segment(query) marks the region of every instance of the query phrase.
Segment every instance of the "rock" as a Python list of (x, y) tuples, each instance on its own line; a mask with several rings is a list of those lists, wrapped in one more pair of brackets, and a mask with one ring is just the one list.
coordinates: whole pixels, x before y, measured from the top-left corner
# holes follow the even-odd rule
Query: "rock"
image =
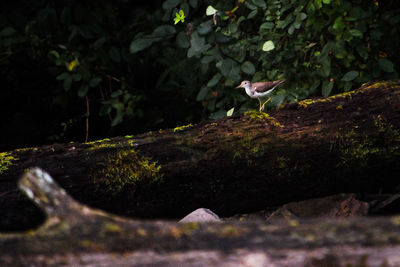
[(209, 209), (204, 208), (200, 208), (192, 212), (180, 220), (179, 222), (219, 222), (223, 221), (219, 218), (219, 216), (214, 213)]
[(369, 205), (368, 203), (357, 200), (354, 194), (338, 194), (322, 198), (313, 199), (302, 201), (289, 203), (284, 205), (273, 213), (271, 215), (268, 219), (269, 220), (273, 218), (287, 218), (285, 219), (295, 218), (332, 217), (340, 217), (363, 216), (368, 214)]

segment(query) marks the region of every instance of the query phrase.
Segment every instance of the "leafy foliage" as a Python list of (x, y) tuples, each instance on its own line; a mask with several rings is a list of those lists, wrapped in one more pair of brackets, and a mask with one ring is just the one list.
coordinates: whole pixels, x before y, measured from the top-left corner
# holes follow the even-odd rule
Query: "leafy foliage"
[[(175, 124), (192, 122), (199, 112), (199, 107), (203, 106), (203, 118), (217, 118), (254, 108), (254, 104), (242, 91), (232, 89), (243, 80), (257, 81), (283, 79), (287, 81), (272, 97), (269, 107), (278, 106), (284, 101), (296, 101), (312, 95), (330, 95), (337, 92), (348, 91), (370, 80), (398, 78), (400, 15), (391, 7), (395, 2), (336, 0), (232, 0), (226, 1), (166, 0), (149, 8), (133, 8), (134, 4), (121, 1), (60, 1), (49, 3), (45, 1), (21, 2), (26, 9), (3, 12), (0, 21), (0, 66), (9, 66), (19, 51), (24, 50), (32, 60), (48, 60), (56, 67), (52, 79), (57, 79), (68, 95), (75, 94), (83, 103), (87, 100), (99, 105), (98, 114), (111, 118), (111, 126), (115, 126), (131, 118), (144, 116), (153, 129), (165, 120), (166, 110), (171, 111), (180, 107)], [(158, 112), (153, 106), (166, 106)]]
[[(335, 92), (348, 91), (367, 81), (379, 79), (394, 79), (399, 77), (392, 61), (400, 59), (393, 46), (399, 43), (400, 30), (396, 26), (400, 21), (400, 15), (391, 10), (386, 11), (379, 7), (379, 1), (364, 1), (302, 0), (298, 1), (288, 0), (277, 1), (249, 0), (247, 1), (218, 1), (215, 5), (206, 7), (206, 16), (192, 22), (193, 30), (190, 34), (191, 39), (187, 54), (188, 58), (195, 56), (201, 66), (209, 71), (209, 81), (203, 84), (198, 93), (197, 100), (202, 101), (211, 114), (212, 118), (222, 117), (231, 106), (246, 101), (231, 88), (245, 78), (254, 81), (287, 79), (287, 87), (279, 90), (269, 105), (278, 106), (284, 101), (296, 101), (312, 95), (330, 95)], [(176, 6), (186, 1), (175, 1)], [(244, 104), (241, 111), (250, 107)]]

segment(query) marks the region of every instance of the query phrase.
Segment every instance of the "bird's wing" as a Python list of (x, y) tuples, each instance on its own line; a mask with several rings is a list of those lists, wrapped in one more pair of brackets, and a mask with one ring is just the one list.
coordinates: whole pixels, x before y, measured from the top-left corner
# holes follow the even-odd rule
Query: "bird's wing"
[(278, 81), (265, 82), (261, 82), (253, 83), (253, 87), (256, 92), (261, 93), (265, 92), (271, 89), (272, 89), (284, 81), (280, 80), (276, 80)]

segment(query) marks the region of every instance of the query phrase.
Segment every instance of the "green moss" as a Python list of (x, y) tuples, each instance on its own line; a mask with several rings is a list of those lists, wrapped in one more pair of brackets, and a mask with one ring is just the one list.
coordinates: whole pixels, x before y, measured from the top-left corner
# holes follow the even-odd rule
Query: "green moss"
[(105, 138), (105, 139), (88, 142), (85, 144), (92, 146), (88, 149), (90, 150), (94, 150), (108, 148), (114, 148), (118, 145), (117, 144), (110, 142), (112, 141), (108, 138)]
[(105, 142), (106, 141), (112, 141), (108, 138), (104, 138), (106, 139), (97, 140), (89, 142), (88, 142), (85, 144), (91, 145)]
[(188, 128), (193, 127), (193, 125), (191, 124), (187, 124), (189, 125), (179, 126), (173, 129), (174, 132), (177, 132), (182, 131)]
[(382, 117), (379, 115), (373, 119), (375, 129), (368, 135), (360, 133), (357, 126), (346, 133), (337, 137), (337, 142), (339, 146), (340, 160), (338, 166), (348, 168), (346, 169), (357, 168), (364, 168), (378, 159), (384, 162), (389, 162), (395, 160), (396, 157), (400, 157), (400, 135), (393, 125), (384, 121)]
[(17, 152), (23, 152), (32, 151), (30, 150), (35, 151), (39, 150), (38, 149), (37, 147), (28, 147), (26, 148), (21, 148), (14, 150)]
[(199, 223), (197, 222), (187, 222), (189, 223), (185, 223), (182, 228), (182, 232), (186, 235), (191, 235), (191, 234), (199, 229)]
[(331, 102), (336, 99), (352, 98), (352, 96), (362, 93), (373, 88), (383, 87), (384, 86), (391, 85), (390, 81), (389, 83), (376, 83), (369, 85), (368, 84), (359, 88), (359, 89), (351, 91), (338, 94), (328, 97), (313, 99), (306, 99), (299, 102), (298, 101), (298, 105), (305, 108), (312, 104), (319, 103)]
[(7, 171), (9, 167), (14, 163), (12, 162), (18, 160), (19, 159), (11, 155), (11, 153), (7, 152), (3, 152), (1, 153), (0, 154), (0, 174), (1, 174), (6, 171)]
[(149, 184), (161, 181), (163, 174), (161, 171), (161, 166), (156, 164), (158, 162), (152, 162), (150, 158), (138, 155), (133, 149), (120, 151), (110, 156), (106, 159), (104, 167), (97, 168), (89, 173), (97, 187), (97, 188), (102, 190), (106, 189), (106, 190), (115, 194), (121, 191), (128, 186), (131, 187), (140, 184)]
[(246, 161), (248, 166), (253, 165), (255, 164), (255, 160), (260, 157), (264, 156), (264, 147), (260, 144), (254, 144), (253, 139), (249, 134), (247, 137), (243, 137), (240, 142), (239, 140), (234, 147), (230, 147), (226, 147), (222, 150), (227, 151), (229, 151), (229, 148), (230, 148), (232, 154), (232, 158), (233, 162), (245, 160)]
[(250, 117), (252, 119), (266, 119), (270, 117), (269, 114), (268, 114), (264, 112), (252, 110), (250, 111), (248, 111), (244, 113), (244, 115)]
[(280, 128), (284, 127), (283, 125), (279, 123), (276, 119), (272, 117), (268, 114), (267, 113), (253, 110), (252, 110), (244, 113), (244, 115), (249, 117), (250, 119), (255, 120), (262, 120), (267, 122), (271, 125), (275, 126), (276, 127), (280, 127)]
[(217, 235), (220, 237), (227, 237), (234, 238), (242, 235), (246, 231), (240, 230), (240, 229), (236, 227), (231, 225), (227, 225), (220, 229), (218, 233), (217, 231)]

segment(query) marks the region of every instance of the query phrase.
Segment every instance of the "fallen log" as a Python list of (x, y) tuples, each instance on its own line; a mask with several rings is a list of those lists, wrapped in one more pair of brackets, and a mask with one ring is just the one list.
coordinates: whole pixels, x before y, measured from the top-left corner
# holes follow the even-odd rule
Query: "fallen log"
[(400, 266), (400, 217), (337, 219), (310, 220), (304, 221), (298, 220), (276, 221), (268, 224), (264, 222), (178, 223), (163, 221), (140, 221), (123, 218), (92, 209), (75, 201), (61, 188), (53, 180), (48, 174), (37, 168), (26, 172), (19, 184), (22, 191), (46, 213), (47, 219), (38, 229), (16, 234), (0, 234), (0, 266), (19, 266), (23, 265), (36, 266), (118, 266), (122, 265), (137, 266), (149, 265), (166, 266), (179, 266), (195, 264), (200, 266)]
[(310, 99), (287, 105), (269, 113), (249, 112), (243, 115), (222, 119), (207, 123), (178, 127), (174, 129), (83, 143), (56, 144), (48, 146), (22, 149), (1, 153), (0, 180), (0, 205), (5, 214), (1, 220), (0, 230), (20, 230), (38, 225), (44, 217), (16, 188), (16, 180), (27, 168), (38, 166), (46, 170), (75, 198), (83, 203), (121, 215), (140, 218), (180, 218), (199, 207), (207, 207), (222, 216), (254, 211), (289, 202), (334, 194), (341, 192), (393, 192), (398, 184), (400, 149), (400, 83), (395, 81), (366, 84), (357, 90), (325, 98)]

